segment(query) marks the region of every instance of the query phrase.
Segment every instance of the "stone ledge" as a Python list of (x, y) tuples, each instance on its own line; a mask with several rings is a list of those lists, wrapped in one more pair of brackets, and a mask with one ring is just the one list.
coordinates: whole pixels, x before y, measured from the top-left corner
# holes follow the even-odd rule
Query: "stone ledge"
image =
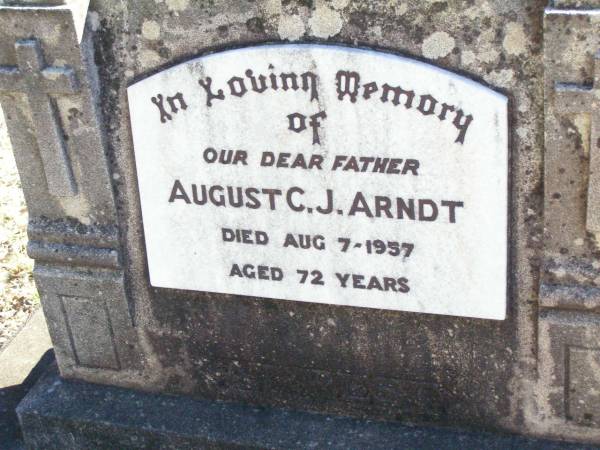
[(528, 439), (518, 436), (471, 432), (438, 428), (411, 427), (398, 424), (368, 421), (268, 408), (264, 408), (148, 393), (61, 379), (53, 366), (28, 394), (17, 409), (28, 448), (61, 449), (127, 449), (150, 448), (173, 449), (212, 448), (260, 448), (287, 449), (291, 448), (368, 449), (414, 448), (425, 449), (500, 449), (509, 448), (532, 449), (574, 449), (582, 446), (563, 443)]
[(15, 409), (21, 400), (53, 362), (54, 358), (44, 317), (42, 311), (38, 309), (30, 318), (23, 328), (16, 336), (0, 353), (0, 449), (5, 450), (11, 450), (22, 449), (22, 442)]
[[(43, 312), (40, 308), (32, 314), (24, 326), (13, 339), (0, 352), (0, 390), (9, 387), (22, 384), (36, 365), (47, 351), (52, 349), (52, 345)], [(43, 373), (39, 372), (38, 377)]]

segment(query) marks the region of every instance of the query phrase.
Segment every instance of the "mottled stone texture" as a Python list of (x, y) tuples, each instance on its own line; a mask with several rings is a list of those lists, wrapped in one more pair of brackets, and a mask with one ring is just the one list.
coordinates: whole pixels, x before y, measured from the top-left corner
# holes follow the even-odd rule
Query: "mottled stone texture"
[(93, 48), (89, 33), (83, 41), (77, 24), (81, 22), (81, 1), (75, 11), (65, 6), (49, 6), (21, 9), (14, 7), (0, 7), (0, 98), (28, 207), (30, 220), (28, 253), (36, 260), (34, 275), (62, 373), (67, 376), (87, 370), (125, 371), (139, 365), (140, 355), (132, 357), (136, 341), (125, 288), (121, 249), (113, 190), (106, 149), (103, 122), (97, 102), (101, 101), (97, 76), (93, 63)]
[(329, 449), (406, 449), (435, 450), (456, 449), (459, 442), (462, 450), (478, 449), (501, 450), (509, 448), (528, 450), (570, 450), (581, 449), (580, 445), (529, 439), (514, 435), (496, 434), (367, 421), (273, 408), (260, 408), (232, 403), (224, 403), (133, 391), (126, 389), (62, 380), (53, 369), (43, 377), (17, 408), (24, 428), (28, 430), (25, 437), (28, 448), (49, 450), (130, 449), (190, 450), (197, 449), (304, 449), (308, 448)]
[[(73, 201), (49, 195), (28, 105), (24, 93), (1, 94), (32, 219), (32, 251), (45, 269), (37, 274), (63, 376), (136, 389), (378, 419), (460, 425), (600, 442), (597, 313), (600, 308), (600, 268), (595, 235), (587, 230), (588, 156), (597, 143), (589, 143), (594, 111), (566, 115), (554, 106), (555, 83), (593, 84), (593, 56), (599, 47), (596, 15), (585, 12), (598, 2), (554, 1), (553, 8), (580, 8), (576, 14), (545, 13), (546, 0), (397, 1), (299, 0), (146, 0), (111, 2), (92, 1), (82, 42), (79, 46), (69, 18), (51, 8), (26, 12), (0, 8), (0, 65), (15, 66), (15, 40), (34, 37), (41, 42), (46, 64), (72, 67), (81, 83), (79, 94), (56, 98), (75, 181), (82, 190)], [(281, 41), (326, 42), (379, 48), (423, 59), (496, 88), (509, 96), (511, 166), (509, 307), (506, 321), (491, 321), (250, 298), (150, 288), (148, 281), (125, 88), (131, 82), (187, 58), (230, 47)], [(94, 321), (89, 334), (98, 348), (78, 336), (87, 321)]]
[[(598, 357), (600, 353), (598, 312), (600, 280), (598, 238), (600, 211), (600, 122), (598, 96), (600, 65), (598, 60), (600, 21), (597, 9), (586, 9), (600, 6), (595, 2), (557, 2), (545, 12), (544, 35), (545, 154), (544, 257), (539, 295), (540, 308), (538, 341), (539, 347), (538, 366), (539, 380), (536, 401), (540, 417), (538, 427), (546, 433), (557, 436), (569, 435), (582, 439), (598, 440), (600, 436), (599, 403), (598, 394), (600, 387)], [(568, 11), (561, 7), (576, 8)]]
[[(536, 418), (532, 400), (536, 355), (536, 297), (542, 238), (542, 37), (543, 1), (448, 2), (326, 1), (162, 1), (149, 1), (119, 4), (92, 2), (89, 18), (103, 93), (102, 104), (114, 172), (121, 175), (116, 182), (117, 201), (126, 241), (131, 296), (139, 337), (147, 357), (140, 376), (128, 379), (117, 374), (78, 374), (88, 380), (135, 386), (142, 389), (364, 417), (533, 431)], [(512, 172), (510, 294), (507, 320), (502, 322), (268, 300), (158, 289), (148, 286), (139, 206), (127, 112), (126, 86), (136, 79), (193, 56), (229, 47), (286, 40), (339, 43), (379, 48), (422, 58), (497, 88), (510, 97)]]

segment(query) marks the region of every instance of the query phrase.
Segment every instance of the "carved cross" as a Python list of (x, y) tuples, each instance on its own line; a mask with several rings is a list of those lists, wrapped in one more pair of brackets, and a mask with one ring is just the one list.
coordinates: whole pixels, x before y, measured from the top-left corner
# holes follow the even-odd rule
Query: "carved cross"
[(78, 91), (77, 81), (73, 69), (65, 67), (46, 67), (39, 42), (35, 39), (19, 40), (15, 44), (17, 67), (5, 66), (0, 66), (0, 91), (21, 92), (26, 94), (30, 109), (39, 149), (43, 164), (49, 192), (55, 196), (64, 197), (77, 195), (77, 189), (67, 151), (60, 121), (52, 94), (72, 94)]
[(587, 230), (593, 232), (600, 232), (600, 52), (594, 55), (594, 79), (593, 86), (584, 86), (562, 83), (557, 83), (555, 87), (555, 105), (559, 113), (589, 113), (591, 117), (589, 168), (589, 174), (587, 200), (586, 223)]

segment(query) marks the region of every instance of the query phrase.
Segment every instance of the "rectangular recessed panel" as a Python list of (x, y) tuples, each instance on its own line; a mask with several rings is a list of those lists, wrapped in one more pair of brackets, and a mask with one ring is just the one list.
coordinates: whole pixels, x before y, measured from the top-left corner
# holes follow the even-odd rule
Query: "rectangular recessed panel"
[(567, 419), (582, 425), (600, 427), (600, 349), (590, 349), (571, 347), (568, 350), (568, 382), (566, 388), (568, 391), (565, 396)]
[(114, 345), (112, 327), (104, 301), (82, 297), (60, 296), (67, 320), (67, 324), (72, 345), (79, 365), (95, 368), (119, 369), (119, 364)]

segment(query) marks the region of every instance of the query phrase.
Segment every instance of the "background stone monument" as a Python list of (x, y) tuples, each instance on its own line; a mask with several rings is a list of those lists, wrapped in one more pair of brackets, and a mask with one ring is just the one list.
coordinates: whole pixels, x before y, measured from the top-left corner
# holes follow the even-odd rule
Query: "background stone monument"
[[(599, 1), (492, 0), (459, 3), (447, 1), (232, 1), (142, 0), (134, 2), (92, 2), (0, 2), (0, 95), (30, 214), (28, 253), (36, 262), (34, 275), (53, 342), (61, 378), (48, 374), (20, 405), (19, 412), (26, 440), (31, 448), (174, 445), (305, 446), (312, 439), (323, 447), (332, 436), (339, 446), (387, 445), (398, 437), (384, 425), (364, 425), (363, 419), (463, 427), (600, 443), (600, 263), (596, 234), (600, 231), (598, 104)], [(481, 109), (497, 102), (494, 140), (481, 140), (482, 163), (470, 166), (475, 180), (493, 156), (499, 178), (488, 180), (496, 221), (487, 243), (469, 252), (450, 243), (438, 256), (440, 274), (449, 266), (475, 287), (487, 267), (501, 283), (479, 288), (468, 311), (455, 312), (468, 295), (451, 294), (447, 312), (420, 303), (420, 307), (352, 307), (352, 296), (338, 302), (286, 296), (264, 284), (263, 295), (233, 290), (191, 289), (161, 278), (160, 259), (174, 256), (158, 244), (151, 203), (186, 202), (181, 190), (166, 191), (164, 198), (143, 197), (158, 179), (148, 178), (152, 140), (140, 147), (139, 140), (162, 127), (201, 126), (194, 110), (213, 107), (191, 101), (187, 92), (145, 91), (142, 86), (175, 86), (186, 73), (210, 69), (207, 63), (178, 64), (233, 48), (293, 43), (332, 45), (401, 57), (402, 63), (456, 82), (454, 94), (470, 84), (491, 95), (480, 102)], [(406, 110), (440, 130), (421, 134), (448, 138), (447, 149), (474, 151), (468, 138), (487, 123), (479, 108), (468, 122), (470, 98), (446, 104), (432, 92), (401, 93), (387, 98), (390, 111)], [(314, 134), (311, 149), (337, 138), (328, 126), (336, 119), (329, 101), (329, 116), (307, 120), (305, 131), (272, 124), (263, 124), (263, 134), (280, 132), (285, 146)], [(200, 75), (205, 85), (196, 85), (198, 98), (242, 103), (241, 81), (214, 78), (212, 90), (206, 88), (210, 71)], [(248, 121), (234, 120), (209, 128), (237, 136)], [(212, 253), (200, 251), (191, 284), (201, 279)], [(295, 95), (307, 95), (309, 84), (288, 85)], [(353, 417), (356, 422), (326, 418), (302, 412)], [(136, 90), (144, 94), (148, 112), (140, 108)], [(164, 168), (179, 157), (165, 152)], [(356, 103), (374, 100), (364, 89)], [(170, 226), (188, 222), (184, 212)], [(389, 122), (392, 138), (400, 122)], [(503, 251), (483, 255), (495, 245)], [(416, 156), (404, 148), (399, 157)], [(316, 72), (325, 59), (314, 59)], [(342, 94), (343, 105), (355, 104)], [(251, 251), (239, 244), (239, 255)], [(170, 227), (172, 234), (188, 231)]]

